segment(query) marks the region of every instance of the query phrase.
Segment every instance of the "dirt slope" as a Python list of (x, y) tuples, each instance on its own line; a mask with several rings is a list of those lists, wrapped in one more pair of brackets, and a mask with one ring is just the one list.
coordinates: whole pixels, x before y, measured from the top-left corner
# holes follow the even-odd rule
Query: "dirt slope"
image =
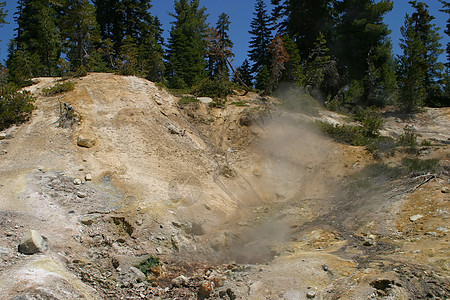
[[(386, 114), (385, 135), (399, 136), (406, 124), (414, 125), (423, 138), (441, 144), (419, 150), (420, 158), (439, 158), (444, 167), (438, 174), (392, 178), (381, 169), (366, 173), (376, 162), (365, 148), (339, 145), (320, 135), (307, 122), (312, 119), (301, 114), (269, 112), (276, 99), (262, 99), (254, 94), (230, 97), (226, 108), (212, 108), (206, 103), (179, 104), (177, 98), (144, 79), (106, 74), (93, 74), (74, 80), (76, 90), (53, 97), (42, 97), (42, 89), (53, 85), (56, 79), (42, 78), (29, 89), (39, 97), (30, 123), (7, 130), (7, 138), (0, 143), (0, 212), (1, 216), (0, 257), (0, 293), (7, 299), (121, 299), (165, 298), (192, 299), (207, 297), (229, 299), (367, 299), (371, 298), (404, 299), (428, 297), (449, 298), (448, 279), (449, 271), (448, 222), (449, 196), (441, 189), (449, 185), (448, 169), (449, 109), (431, 110), (410, 120)], [(27, 256), (16, 252), (20, 239), (28, 229), (34, 229), (47, 238), (50, 249), (43, 253)], [(163, 263), (144, 282), (130, 268), (149, 256), (158, 256)], [(82, 118), (71, 128), (57, 128), (61, 103), (69, 103)], [(89, 149), (77, 146), (79, 137), (94, 139), (96, 144)], [(342, 122), (342, 117), (323, 111), (321, 119)], [(394, 156), (384, 162), (394, 170), (402, 155)], [(171, 279), (183, 274), (188, 278), (180, 284)], [(423, 215), (416, 222), (409, 221), (413, 215)], [(244, 101), (248, 106), (232, 105)]]

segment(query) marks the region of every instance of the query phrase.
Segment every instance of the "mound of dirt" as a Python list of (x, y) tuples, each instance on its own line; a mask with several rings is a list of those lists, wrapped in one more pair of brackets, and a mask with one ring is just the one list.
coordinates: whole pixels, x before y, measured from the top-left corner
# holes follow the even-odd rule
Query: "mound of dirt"
[[(162, 88), (142, 78), (98, 73), (75, 79), (74, 91), (47, 97), (40, 92), (58, 81), (54, 78), (40, 78), (28, 89), (37, 97), (36, 108), (29, 123), (8, 129), (0, 143), (0, 293), (8, 299), (203, 299), (294, 299), (449, 298), (448, 238), (449, 182), (448, 139), (449, 109), (432, 109), (409, 119), (387, 113), (384, 135), (400, 136), (406, 124), (411, 125), (419, 137), (433, 143), (418, 148), (413, 159), (433, 158), (440, 162), (440, 168), (430, 174), (401, 173), (402, 159), (410, 155), (402, 152), (386, 154), (383, 161), (377, 161), (366, 148), (338, 144), (325, 137), (309, 122), (316, 119), (339, 124), (346, 122), (343, 116), (323, 110), (320, 117), (276, 110), (277, 99), (262, 98), (252, 92), (245, 96), (230, 96), (224, 107), (214, 107), (204, 100), (185, 103)], [(23, 235), (30, 230), (37, 230), (45, 239), (49, 248), (42, 253), (29, 255), (19, 253), (17, 247)], [(74, 119), (59, 126), (65, 107), (73, 109)]]

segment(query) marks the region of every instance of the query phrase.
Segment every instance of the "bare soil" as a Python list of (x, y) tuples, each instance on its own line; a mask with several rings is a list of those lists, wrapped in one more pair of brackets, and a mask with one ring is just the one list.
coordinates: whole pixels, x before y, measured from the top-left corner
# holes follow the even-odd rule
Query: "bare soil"
[[(74, 80), (76, 90), (51, 97), (43, 97), (41, 89), (54, 85), (57, 79), (40, 77), (30, 89), (37, 97), (36, 108), (29, 123), (6, 130), (7, 138), (0, 141), (0, 291), (1, 299), (360, 299), (445, 299), (450, 297), (449, 280), (449, 225), (450, 194), (445, 192), (450, 185), (449, 139), (450, 109), (429, 109), (415, 116), (405, 116), (388, 110), (384, 115), (386, 123), (381, 133), (395, 138), (402, 134), (406, 125), (413, 126), (420, 143), (424, 140), (432, 142), (416, 148), (413, 153), (405, 148), (375, 156), (365, 148), (338, 144), (321, 135), (310, 122), (315, 119), (338, 123), (346, 122), (344, 116), (324, 111), (317, 117), (276, 110), (278, 99), (264, 99), (255, 94), (230, 96), (224, 108), (212, 108), (206, 103), (178, 104), (178, 98), (153, 83), (137, 77), (126, 77), (109, 74), (92, 74)], [(37, 230), (48, 242), (48, 251), (25, 256), (16, 250), (22, 236), (30, 229)], [(430, 173), (400, 173), (404, 157), (415, 159), (438, 159), (441, 167)], [(58, 128), (61, 103), (69, 103), (81, 118), (70, 128)], [(151, 257), (158, 257), (162, 264), (151, 268), (144, 278), (131, 268)], [(96, 144), (89, 149), (77, 146), (78, 137), (94, 139)], [(411, 222), (411, 216), (422, 216)]]

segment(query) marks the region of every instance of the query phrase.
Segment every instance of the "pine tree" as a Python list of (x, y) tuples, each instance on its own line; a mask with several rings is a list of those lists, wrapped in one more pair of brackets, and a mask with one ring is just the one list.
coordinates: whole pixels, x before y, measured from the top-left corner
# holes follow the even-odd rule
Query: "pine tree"
[(7, 11), (4, 10), (4, 8), (6, 4), (6, 2), (0, 2), (0, 26), (2, 26), (2, 25), (7, 23), (6, 20), (5, 21)]
[(269, 84), (270, 76), (270, 72), (268, 67), (266, 66), (268, 65), (263, 65), (258, 71), (258, 72), (255, 77), (255, 88), (259, 90), (264, 92), (268, 86)]
[[(7, 11), (4, 10), (4, 8), (6, 4), (6, 2), (0, 2), (0, 28), (4, 25), (2, 24), (7, 24), (6, 19), (5, 21)], [(0, 62), (0, 67), (2, 67), (1, 63)]]
[(171, 87), (180, 88), (190, 87), (206, 77), (205, 70), (206, 65), (204, 58), (206, 54), (206, 46), (205, 39), (207, 25), (206, 20), (205, 8), (199, 8), (199, 0), (175, 0), (174, 8), (176, 13), (169, 14), (176, 19), (172, 23), (168, 45), (166, 73)]
[[(450, 15), (450, 2), (442, 0), (439, 1), (443, 4), (443, 8), (439, 11), (449, 14), (447, 15)], [(446, 48), (447, 60), (446, 66), (449, 68), (450, 68), (450, 42), (447, 42)], [(446, 28), (445, 32), (449, 37), (450, 35), (450, 16), (447, 20)]]
[(280, 32), (288, 35), (297, 43), (301, 56), (305, 58), (308, 57), (315, 44), (317, 36), (321, 33), (325, 35), (325, 39), (331, 39), (330, 35), (332, 31), (333, 17), (333, 5), (336, 0), (272, 0), (272, 3), (275, 7), (272, 13), (275, 19), (281, 19), (278, 27)]
[(441, 38), (436, 27), (432, 22), (435, 18), (429, 14), (428, 7), (425, 3), (416, 1), (410, 1), (410, 3), (415, 10), (415, 11), (411, 16), (409, 21), (414, 29), (417, 33), (419, 39), (423, 46), (420, 55), (423, 59), (421, 66), (425, 74), (424, 86), (427, 94), (425, 104), (428, 105), (435, 105), (439, 103), (442, 96), (442, 86), (441, 88), (442, 72), (444, 67), (442, 63), (438, 61), (439, 57), (443, 52), (440, 42)]
[(331, 59), (325, 38), (324, 34), (320, 33), (318, 36), (314, 45), (310, 52), (307, 63), (305, 69), (306, 77), (304, 83), (305, 86), (309, 86), (313, 90), (319, 90), (325, 78), (325, 72), (326, 66), (330, 63)]
[(123, 28), (123, 20), (120, 9), (121, 5), (121, 0), (93, 0), (94, 5), (96, 9), (96, 18), (99, 25), (100, 33), (102, 41), (109, 39), (111, 45), (113, 45), (115, 54), (119, 52), (120, 44), (124, 37)]
[(271, 41), (271, 33), (273, 29), (272, 22), (267, 12), (265, 4), (263, 0), (256, 0), (254, 16), (251, 23), (251, 29), (249, 32), (252, 37), (250, 43), (249, 59), (253, 62), (252, 68), (252, 72), (257, 72), (264, 66), (266, 66), (267, 70), (270, 65), (270, 55), (267, 48)]
[(251, 88), (253, 85), (253, 78), (250, 65), (247, 59), (245, 59), (241, 66), (237, 68), (236, 73), (233, 78), (233, 82), (238, 83), (241, 81), (237, 78), (239, 76), (240, 78), (244, 83), (247, 87)]
[(289, 55), (284, 46), (283, 40), (280, 34), (277, 34), (268, 46), (268, 50), (271, 56), (270, 75), (268, 83), (264, 91), (264, 94), (271, 94), (274, 89), (278, 86), (279, 79), (281, 78), (282, 74), (285, 69), (285, 64), (290, 60)]
[(297, 46), (293, 40), (291, 39), (289, 35), (285, 34), (282, 38), (283, 38), (283, 44), (285, 48), (289, 55), (289, 60), (285, 64), (285, 69), (280, 80), (280, 81), (289, 83), (302, 84), (304, 80), (304, 77), (302, 69), (302, 63), (300, 53)]
[[(332, 52), (338, 59), (347, 73), (347, 82), (358, 80), (362, 80), (363, 86), (363, 93), (359, 100), (359, 103), (366, 106), (375, 105), (384, 105), (388, 99), (381, 97), (392, 93), (395, 86), (395, 75), (390, 43), (388, 36), (390, 32), (386, 24), (383, 23), (383, 16), (392, 9), (393, 5), (391, 0), (383, 0), (376, 2), (372, 0), (345, 0), (347, 1), (337, 2), (335, 6), (336, 12), (339, 16), (339, 20), (336, 26), (336, 35), (335, 40), (332, 46)], [(374, 74), (375, 70), (377, 74), (377, 88), (382, 90), (377, 91), (371, 90), (374, 86), (371, 82), (370, 76)]]
[(92, 66), (95, 62), (96, 49), (100, 42), (100, 35), (95, 15), (95, 7), (87, 0), (66, 0), (63, 8), (64, 14), (61, 21), (61, 34), (63, 38), (67, 56), (72, 66), (72, 69), (81, 73), (92, 70)]
[(412, 112), (417, 110), (424, 105), (426, 99), (425, 76), (426, 71), (423, 67), (426, 63), (425, 58), (423, 54), (426, 50), (425, 46), (420, 39), (419, 33), (415, 31), (414, 20), (411, 16), (406, 15), (405, 22), (401, 29), (402, 36), (400, 48), (401, 47), (404, 54), (399, 57), (398, 78), (399, 86), (400, 90), (399, 103), (402, 109), (407, 112)]
[(228, 15), (222, 13), (219, 17), (216, 28), (208, 28), (206, 38), (207, 49), (208, 65), (207, 69), (210, 77), (212, 79), (228, 80), (229, 70), (228, 66), (229, 60), (234, 55), (232, 52), (232, 48), (233, 44), (229, 37), (228, 32), (230, 23), (228, 19)]
[(57, 72), (57, 64), (61, 50), (60, 34), (57, 27), (56, 8), (52, 2), (47, 0), (21, 0), (18, 4), (18, 9), (16, 15), (16, 19), (18, 26), (16, 36), (11, 44), (7, 64), (13, 79), (17, 79), (15, 74), (25, 73), (18, 69), (25, 67), (20, 64), (32, 61), (31, 65), (27, 65), (26, 68), (31, 71), (29, 76), (54, 76)]
[(229, 69), (227, 64), (227, 60), (228, 60), (235, 55), (232, 53), (233, 43), (230, 38), (229, 33), (229, 26), (231, 23), (227, 14), (223, 13), (219, 15), (218, 20), (216, 24), (216, 29), (220, 37), (220, 41), (219, 43), (222, 54), (218, 62), (217, 68), (218, 76), (224, 76), (228, 78)]

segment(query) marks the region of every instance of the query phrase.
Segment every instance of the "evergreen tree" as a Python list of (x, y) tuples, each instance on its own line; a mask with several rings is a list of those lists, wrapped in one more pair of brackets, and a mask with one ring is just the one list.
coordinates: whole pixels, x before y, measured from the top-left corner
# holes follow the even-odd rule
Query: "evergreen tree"
[(323, 82), (325, 78), (325, 74), (326, 66), (330, 63), (331, 57), (329, 54), (329, 49), (327, 46), (324, 34), (320, 33), (317, 38), (315, 43), (310, 53), (305, 69), (306, 77), (304, 83), (305, 86), (309, 86), (312, 91), (319, 91)]
[(405, 22), (401, 29), (402, 37), (400, 46), (404, 53), (399, 57), (398, 72), (398, 79), (400, 92), (399, 103), (402, 109), (407, 112), (412, 112), (417, 110), (424, 105), (426, 98), (425, 78), (426, 69), (423, 67), (426, 63), (425, 58), (423, 54), (426, 50), (425, 46), (420, 39), (419, 33), (415, 29), (413, 17), (406, 15)]
[(270, 72), (268, 67), (266, 66), (268, 65), (263, 65), (258, 71), (258, 72), (255, 77), (255, 88), (259, 90), (264, 92), (269, 85), (270, 76)]
[[(391, 0), (383, 0), (376, 2), (372, 0), (345, 0), (347, 1), (337, 2), (335, 6), (336, 12), (339, 16), (339, 20), (336, 26), (336, 36), (333, 44), (332, 51), (342, 65), (341, 68), (345, 69), (347, 73), (347, 81), (362, 80), (363, 86), (362, 95), (359, 100), (360, 104), (368, 106), (373, 105), (384, 105), (387, 101), (386, 96), (394, 92), (395, 88), (395, 72), (392, 60), (391, 46), (388, 36), (390, 32), (386, 24), (383, 23), (383, 16), (392, 9), (393, 5)], [(373, 85), (374, 73), (377, 77), (376, 80), (377, 84)], [(373, 90), (376, 85), (377, 91)]]
[(429, 14), (428, 7), (425, 3), (416, 1), (409, 1), (415, 11), (408, 20), (418, 35), (418, 38), (423, 46), (420, 55), (423, 59), (421, 66), (425, 74), (424, 86), (427, 94), (425, 104), (428, 105), (437, 105), (440, 101), (442, 97), (442, 86), (441, 88), (442, 72), (444, 67), (442, 63), (438, 61), (439, 56), (443, 53), (440, 42), (441, 37), (438, 32), (438, 29), (432, 22), (435, 18)]
[(274, 89), (278, 86), (279, 79), (280, 79), (282, 74), (285, 69), (285, 64), (290, 60), (289, 55), (284, 46), (283, 40), (281, 35), (277, 34), (271, 42), (268, 47), (269, 52), (271, 56), (270, 75), (268, 83), (264, 91), (264, 94), (271, 94)]
[(229, 69), (227, 64), (227, 60), (228, 60), (235, 55), (232, 52), (233, 43), (230, 38), (229, 33), (229, 26), (231, 23), (227, 14), (223, 13), (219, 15), (218, 20), (216, 24), (216, 29), (220, 37), (219, 43), (221, 51), (221, 55), (217, 66), (218, 76), (224, 76), (228, 77)]
[(254, 16), (251, 23), (251, 29), (249, 32), (252, 37), (250, 43), (249, 59), (253, 62), (252, 68), (252, 72), (256, 72), (266, 65), (267, 71), (270, 64), (270, 55), (267, 48), (271, 41), (271, 33), (273, 29), (272, 22), (267, 12), (265, 4), (263, 0), (256, 0)]
[[(443, 7), (441, 11), (448, 14), (450, 16), (450, 2), (442, 0), (439, 1), (443, 4)], [(450, 42), (447, 42), (446, 48), (447, 60), (446, 66), (449, 68), (450, 68)], [(450, 36), (450, 17), (447, 20), (446, 28), (445, 33), (448, 35), (446, 36)]]
[[(16, 37), (10, 44), (9, 53), (7, 64), (13, 79), (17, 79), (23, 75), (15, 77), (17, 73), (25, 74), (19, 69), (23, 67), (31, 71), (29, 76), (56, 76), (58, 59), (61, 51), (61, 47), (60, 34), (57, 25), (56, 10), (53, 2), (46, 0), (22, 0), (18, 2), (18, 7), (16, 15), (16, 21), (18, 25)], [(27, 61), (32, 63), (26, 66), (20, 66)]]
[(121, 6), (121, 0), (93, 0), (94, 5), (96, 9), (96, 18), (99, 25), (101, 39), (105, 41), (109, 39), (109, 45), (113, 45), (115, 54), (119, 52), (120, 44), (124, 37), (123, 28), (123, 21), (120, 8)]
[(228, 15), (222, 13), (219, 17), (216, 28), (209, 28), (207, 32), (206, 40), (208, 51), (207, 50), (208, 62), (208, 66), (207, 70), (211, 79), (223, 79), (228, 80), (229, 70), (228, 66), (229, 60), (233, 56), (232, 49), (233, 44), (229, 37), (228, 32), (230, 23), (228, 19)]
[(236, 77), (239, 76), (242, 81), (243, 81), (245, 85), (250, 88), (253, 86), (253, 78), (250, 65), (247, 59), (245, 59), (241, 66), (237, 68), (236, 73), (233, 78), (233, 82), (239, 83), (241, 81)]
[(205, 39), (207, 25), (206, 20), (205, 8), (199, 8), (199, 0), (175, 0), (174, 7), (176, 13), (169, 14), (176, 19), (172, 23), (168, 45), (167, 63), (166, 70), (170, 86), (176, 88), (181, 88), (190, 87), (206, 77), (205, 70), (206, 65), (204, 58), (206, 54), (206, 44)]
[(96, 48), (100, 42), (100, 35), (95, 15), (95, 7), (87, 0), (66, 0), (63, 8), (64, 14), (61, 21), (61, 32), (66, 53), (73, 70), (80, 72), (90, 71), (95, 61)]
[(335, 0), (272, 0), (272, 3), (275, 7), (272, 13), (275, 19), (281, 19), (279, 25), (279, 29), (281, 33), (287, 34), (297, 43), (301, 56), (305, 58), (309, 56), (310, 52), (313, 48), (317, 37), (320, 33), (324, 34), (326, 39), (331, 39), (330, 35), (332, 31), (333, 19), (333, 8)]
[(302, 65), (300, 53), (297, 46), (293, 40), (291, 39), (289, 35), (285, 34), (282, 38), (283, 38), (283, 44), (285, 48), (289, 55), (289, 60), (285, 64), (285, 69), (280, 80), (280, 81), (285, 82), (299, 84), (303, 83), (304, 79), (304, 75), (302, 73)]
[[(6, 2), (0, 2), (0, 28), (5, 24), (7, 23), (6, 20), (5, 21), (7, 11), (4, 10), (5, 4), (6, 6)], [(1, 64), (0, 62), (0, 66), (1, 68)]]

